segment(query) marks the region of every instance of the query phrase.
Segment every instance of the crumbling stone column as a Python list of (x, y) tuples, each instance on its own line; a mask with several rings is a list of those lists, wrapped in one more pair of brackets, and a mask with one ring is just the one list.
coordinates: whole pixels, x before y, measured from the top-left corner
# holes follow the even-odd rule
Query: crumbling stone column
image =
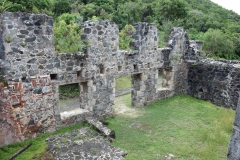
[(236, 108), (235, 120), (234, 122), (233, 129), (231, 139), (229, 145), (227, 157), (227, 160), (239, 160), (240, 158), (240, 97), (238, 100), (237, 110)]

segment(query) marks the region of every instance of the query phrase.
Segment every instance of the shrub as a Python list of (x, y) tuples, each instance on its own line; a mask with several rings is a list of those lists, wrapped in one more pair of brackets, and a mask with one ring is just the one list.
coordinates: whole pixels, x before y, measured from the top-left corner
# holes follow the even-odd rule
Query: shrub
[[(71, 20), (68, 25), (64, 20), (61, 20), (61, 21), (54, 24), (54, 40), (55, 48), (57, 52), (81, 52), (86, 47), (86, 43), (82, 40), (81, 41), (81, 36), (83, 32), (80, 28), (79, 24), (78, 24)], [(70, 18), (69, 16), (68, 18)]]
[(130, 45), (129, 44), (134, 40), (131, 38), (131, 34), (132, 36), (135, 32), (136, 34), (136, 29), (131, 25), (126, 25), (121, 31), (119, 34), (119, 39), (120, 37), (119, 41), (119, 45), (120, 49), (125, 49), (129, 50), (130, 49)]

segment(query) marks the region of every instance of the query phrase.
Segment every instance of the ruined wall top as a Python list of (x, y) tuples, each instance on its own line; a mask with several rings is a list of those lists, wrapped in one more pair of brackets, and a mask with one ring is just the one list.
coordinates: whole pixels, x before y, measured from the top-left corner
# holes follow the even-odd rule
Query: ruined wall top
[(111, 21), (107, 21), (102, 20), (100, 21), (94, 22), (96, 21), (86, 21), (82, 26), (84, 33), (81, 37), (87, 41), (89, 45), (89, 49), (87, 52), (88, 57), (91, 58), (95, 58), (99, 56), (110, 56), (118, 51), (119, 45), (119, 38), (118, 33), (119, 35), (119, 29), (117, 25)]
[(158, 32), (156, 27), (154, 24), (150, 24), (145, 22), (141, 22), (133, 25), (136, 30), (136, 33), (132, 36), (135, 41), (132, 45), (133, 48), (137, 54), (148, 54), (152, 52), (157, 50), (158, 46)]
[(38, 15), (27, 13), (22, 13), (18, 12), (16, 13), (4, 12), (1, 16), (1, 23), (2, 23), (0, 31), (1, 38), (0, 45), (0, 58), (5, 61), (5, 69), (4, 71), (8, 78), (15, 79), (19, 79), (19, 77), (28, 77), (33, 76), (37, 74), (43, 74), (52, 69), (51, 67), (43, 67), (52, 63), (52, 57), (54, 57), (53, 32), (53, 19), (46, 15)]
[[(145, 22), (141, 22), (133, 25), (137, 32), (132, 37), (134, 41), (131, 46), (135, 53), (130, 55), (128, 51), (119, 51), (119, 27), (114, 22), (106, 20), (97, 21), (87, 21), (82, 24), (83, 33), (82, 37), (89, 44), (83, 55), (74, 55), (70, 56), (62, 53), (55, 54), (55, 51), (53, 41), (53, 19), (46, 15), (38, 15), (27, 13), (16, 13), (4, 12), (1, 16), (1, 20), (2, 24), (0, 28), (0, 57), (4, 62), (2, 66), (6, 78), (17, 82), (23, 79), (27, 79), (32, 76), (45, 75), (70, 72), (76, 73), (76, 71), (85, 69), (85, 72), (96, 70), (96, 68), (113, 68), (117, 66), (134, 65), (152, 64), (152, 66), (165, 67), (170, 64), (169, 60), (173, 57), (172, 54), (179, 54), (183, 55), (189, 51), (189, 40), (185, 30), (181, 28), (174, 28), (170, 37), (168, 48), (158, 48), (158, 32), (156, 26)], [(125, 62), (129, 60), (129, 64)]]

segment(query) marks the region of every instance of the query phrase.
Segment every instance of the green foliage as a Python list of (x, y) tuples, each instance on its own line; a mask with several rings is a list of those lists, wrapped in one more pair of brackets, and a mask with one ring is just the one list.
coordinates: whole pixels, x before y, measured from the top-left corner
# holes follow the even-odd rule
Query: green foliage
[(117, 23), (118, 24), (120, 29), (121, 29), (127, 24), (133, 24), (139, 22), (153, 22), (153, 10), (150, 3), (140, 0), (136, 1), (127, 1), (124, 3), (118, 3), (118, 6), (113, 14), (113, 21)]
[[(148, 160), (159, 159), (165, 159), (167, 155), (172, 154), (176, 157), (172, 159), (192, 159), (196, 160), (209, 159), (213, 160), (218, 159), (225, 159), (228, 148), (228, 145), (232, 130), (232, 126), (235, 112), (231, 109), (227, 109), (216, 106), (208, 102), (196, 99), (186, 95), (179, 95), (155, 103), (150, 105), (145, 109), (133, 108), (138, 114), (138, 117), (125, 116), (126, 114), (119, 115), (116, 117), (108, 120), (110, 129), (115, 131), (118, 136), (116, 140), (111, 144), (113, 145), (127, 151), (129, 155), (124, 159), (129, 160), (144, 159)], [(129, 105), (131, 98), (130, 94), (123, 97), (128, 96), (128, 103), (121, 100), (127, 107)]]
[(10, 43), (12, 40), (12, 36), (10, 35), (8, 35), (5, 37), (5, 41), (8, 43)]
[(132, 36), (135, 32), (136, 34), (136, 29), (131, 25), (127, 25), (124, 27), (125, 28), (121, 30), (119, 34), (119, 48), (121, 49), (125, 49), (130, 50), (130, 42), (134, 41), (133, 40), (131, 37), (131, 34)]
[(1, 4), (5, 3), (2, 6), (2, 7), (5, 6), (3, 10), (2, 11), (8, 10), (6, 11), (16, 12), (20, 11), (25, 12), (44, 13), (49, 12), (50, 9), (51, 11), (51, 0), (27, 0), (29, 1), (21, 0), (0, 0), (0, 2), (4, 2), (2, 3)]
[[(65, 13), (61, 15), (57, 18), (57, 22), (63, 21), (62, 20), (66, 22), (67, 25), (69, 25), (71, 21), (76, 22), (77, 21), (77, 17), (81, 15), (73, 14)], [(82, 21), (78, 22), (81, 23), (78, 25), (81, 25)]]
[(12, 2), (10, 2), (7, 0), (0, 0), (0, 13), (4, 12), (4, 11), (8, 10), (13, 6)]
[(60, 99), (73, 98), (79, 96), (80, 92), (79, 94), (80, 90), (79, 92), (79, 85), (77, 84), (68, 84), (70, 85), (65, 85), (59, 86), (59, 95)]
[(227, 35), (222, 32), (221, 30), (217, 30), (209, 29), (204, 35), (204, 49), (207, 53), (208, 51), (208, 56), (218, 58), (233, 59), (238, 57), (235, 54), (235, 48), (233, 42), (229, 39)]
[(166, 20), (172, 20), (184, 18), (187, 16), (187, 6), (185, 2), (186, 1), (180, 0), (160, 0), (156, 2), (156, 5), (154, 9), (157, 16), (158, 15), (162, 18)]
[(168, 40), (170, 34), (173, 27), (178, 26), (178, 27), (182, 27), (183, 21), (182, 19), (177, 19), (173, 21), (167, 20), (163, 20), (162, 23), (164, 24), (160, 25), (157, 25), (157, 26), (159, 30), (159, 35), (158, 33), (159, 39), (159, 41), (158, 42), (160, 47), (165, 47), (166, 43)]
[(25, 47), (26, 46), (26, 42), (24, 41), (22, 41), (21, 44), (22, 47)]
[(67, 15), (65, 16), (59, 17), (68, 21), (69, 19), (70, 21), (68, 25), (64, 20), (60, 20), (59, 22), (54, 23), (54, 40), (55, 48), (57, 52), (79, 52), (83, 51), (84, 48), (86, 48), (86, 44), (82, 39), (81, 41), (81, 36), (83, 32), (80, 28), (80, 25), (71, 20), (71, 18), (74, 18), (68, 15)]
[(64, 13), (70, 13), (71, 9), (71, 7), (69, 1), (70, 0), (55, 0), (54, 5), (53, 12), (54, 12), (56, 16), (58, 16)]
[(119, 90), (129, 88), (131, 87), (131, 77), (129, 76), (121, 76), (123, 77), (116, 78), (116, 90)]

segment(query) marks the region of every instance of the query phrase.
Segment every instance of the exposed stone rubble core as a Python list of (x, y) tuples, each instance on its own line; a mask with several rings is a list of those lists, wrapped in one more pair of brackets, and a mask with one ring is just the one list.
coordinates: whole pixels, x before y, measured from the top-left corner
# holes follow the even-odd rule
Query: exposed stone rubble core
[(95, 129), (104, 135), (104, 137), (110, 139), (108, 140), (113, 141), (116, 137), (115, 132), (109, 129), (105, 126), (99, 121), (93, 118), (88, 118), (90, 117), (86, 118), (86, 120), (90, 125), (94, 126)]
[(231, 138), (229, 145), (227, 157), (227, 160), (236, 160), (240, 159), (240, 98), (239, 98), (237, 107), (236, 112), (234, 124)]
[(122, 160), (125, 155), (126, 157), (127, 153), (126, 152), (119, 149), (120, 148), (111, 147), (109, 141), (101, 136), (96, 132), (87, 127), (85, 127), (80, 129), (72, 131), (71, 132), (66, 134), (53, 136), (49, 137), (46, 141), (48, 145), (48, 146), (47, 150), (53, 155), (54, 159), (61, 160), (69, 160), (73, 159), (77, 160), (88, 159), (99, 159), (104, 160), (102, 159), (111, 160)]

